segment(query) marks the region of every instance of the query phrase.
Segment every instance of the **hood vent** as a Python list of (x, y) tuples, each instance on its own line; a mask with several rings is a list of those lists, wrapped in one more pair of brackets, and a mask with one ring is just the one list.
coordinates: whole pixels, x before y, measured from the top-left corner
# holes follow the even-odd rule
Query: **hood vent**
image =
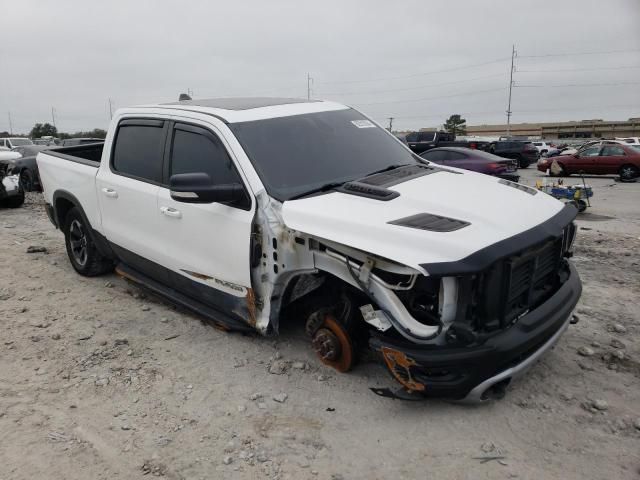
[(470, 225), (469, 222), (427, 213), (422, 213), (388, 222), (389, 224), (401, 226), (423, 230), (437, 232), (450, 232), (458, 230)]
[(522, 191), (531, 195), (536, 195), (539, 191), (535, 189), (518, 183), (503, 179), (500, 179), (499, 182), (500, 183), (507, 186), (518, 189), (518, 190)]
[[(447, 170), (428, 165), (420, 165), (411, 165), (394, 169), (389, 171), (376, 174), (364, 178), (359, 181), (362, 183), (382, 187), (388, 187), (407, 181), (411, 179), (438, 172), (443, 171), (447, 172)], [(449, 172), (453, 174), (458, 172)]]
[(343, 193), (350, 194), (383, 201), (387, 201), (395, 198), (399, 196), (398, 192), (375, 186), (359, 182), (347, 182), (335, 190)]

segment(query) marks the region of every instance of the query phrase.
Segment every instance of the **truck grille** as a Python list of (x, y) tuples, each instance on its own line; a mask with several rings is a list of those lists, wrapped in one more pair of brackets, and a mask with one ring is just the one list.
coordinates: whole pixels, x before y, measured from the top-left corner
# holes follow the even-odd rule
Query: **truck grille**
[(559, 279), (558, 274), (562, 260), (564, 237), (560, 237), (526, 250), (498, 262), (482, 274), (477, 277), (476, 290), (475, 317), (481, 330), (491, 331), (507, 327), (522, 315), (535, 308), (555, 292), (559, 286)]
[(556, 284), (558, 268), (562, 253), (562, 240), (560, 239), (548, 243), (537, 249), (527, 251), (520, 255), (506, 260), (506, 271), (507, 275), (505, 288), (506, 292), (504, 309), (503, 322), (509, 323), (523, 313), (536, 306), (544, 299), (545, 295), (551, 292)]

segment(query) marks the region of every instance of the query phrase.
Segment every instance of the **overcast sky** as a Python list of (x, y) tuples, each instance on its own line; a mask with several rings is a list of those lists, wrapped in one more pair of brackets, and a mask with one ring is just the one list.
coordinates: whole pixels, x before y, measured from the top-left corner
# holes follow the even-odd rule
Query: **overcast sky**
[(0, 131), (9, 130), (8, 111), (13, 119), (13, 132), (28, 132), (35, 122), (51, 122), (51, 107), (55, 108), (57, 126), (62, 132), (107, 127), (109, 119), (108, 97), (116, 107), (177, 100), (178, 94), (191, 88), (195, 98), (222, 96), (307, 96), (307, 71), (313, 78), (313, 97), (347, 102), (387, 125), (387, 117), (395, 117), (394, 128), (437, 127), (452, 113), (462, 114), (470, 124), (505, 122), (511, 47), (515, 43), (517, 52), (512, 122), (574, 120), (593, 118), (616, 120), (640, 117), (640, 0), (432, 1), (271, 0), (203, 1), (40, 1), (20, 0), (6, 4), (0, 30)]

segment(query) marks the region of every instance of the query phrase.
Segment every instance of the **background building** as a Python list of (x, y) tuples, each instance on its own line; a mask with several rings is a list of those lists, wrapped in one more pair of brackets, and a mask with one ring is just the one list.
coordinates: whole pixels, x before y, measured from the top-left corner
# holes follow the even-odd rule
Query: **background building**
[[(604, 137), (608, 138), (640, 136), (640, 118), (636, 117), (625, 121), (606, 121), (599, 119), (563, 122), (510, 124), (510, 136), (549, 139), (597, 138)], [(469, 136), (480, 136), (493, 137), (506, 135), (507, 124), (500, 125), (467, 125), (466, 129)]]

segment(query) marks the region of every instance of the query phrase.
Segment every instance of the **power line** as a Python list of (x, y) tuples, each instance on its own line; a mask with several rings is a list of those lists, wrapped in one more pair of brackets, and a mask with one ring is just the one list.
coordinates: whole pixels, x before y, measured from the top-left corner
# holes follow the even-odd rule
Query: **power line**
[(376, 105), (386, 104), (405, 103), (413, 103), (426, 100), (456, 97), (497, 91), (502, 91), (507, 90), (503, 87), (498, 88), (468, 92), (449, 95), (441, 95), (429, 97), (417, 98), (410, 99), (406, 100), (399, 100), (379, 102), (367, 103), (358, 103), (357, 105), (363, 106)]
[(344, 95), (363, 95), (368, 94), (389, 93), (406, 91), (419, 90), (427, 88), (435, 87), (440, 86), (445, 86), (462, 83), (501, 76), (504, 74), (501, 73), (467, 79), (457, 81), (440, 83), (435, 84), (423, 85), (415, 87), (410, 87), (398, 89), (384, 90), (379, 90), (356, 92), (338, 92), (322, 93), (323, 96), (333, 95), (337, 96)]
[(551, 57), (574, 56), (599, 55), (605, 54), (626, 53), (640, 52), (640, 49), (632, 49), (628, 50), (622, 50), (600, 51), (582, 52), (560, 53), (545, 54), (535, 55), (522, 55), (518, 58), (542, 58)]
[(519, 85), (517, 84), (513, 87), (520, 88), (550, 88), (573, 87), (589, 87), (612, 86), (639, 85), (640, 85), (640, 82), (623, 82), (619, 83), (603, 83), (581, 84), (567, 84), (545, 85)]
[(639, 66), (629, 66), (607, 67), (583, 68), (560, 69), (530, 70), (517, 70), (517, 73), (537, 73), (560, 72), (588, 71), (613, 70), (632, 69), (636, 69), (640, 68), (640, 64)]
[(503, 62), (509, 59), (509, 57), (502, 58), (476, 64), (463, 65), (456, 67), (445, 69), (429, 71), (406, 75), (382, 78), (371, 78), (359, 80), (328, 81), (318, 82), (320, 84), (340, 84), (363, 83), (378, 81), (384, 81), (416, 77), (456, 71)]

